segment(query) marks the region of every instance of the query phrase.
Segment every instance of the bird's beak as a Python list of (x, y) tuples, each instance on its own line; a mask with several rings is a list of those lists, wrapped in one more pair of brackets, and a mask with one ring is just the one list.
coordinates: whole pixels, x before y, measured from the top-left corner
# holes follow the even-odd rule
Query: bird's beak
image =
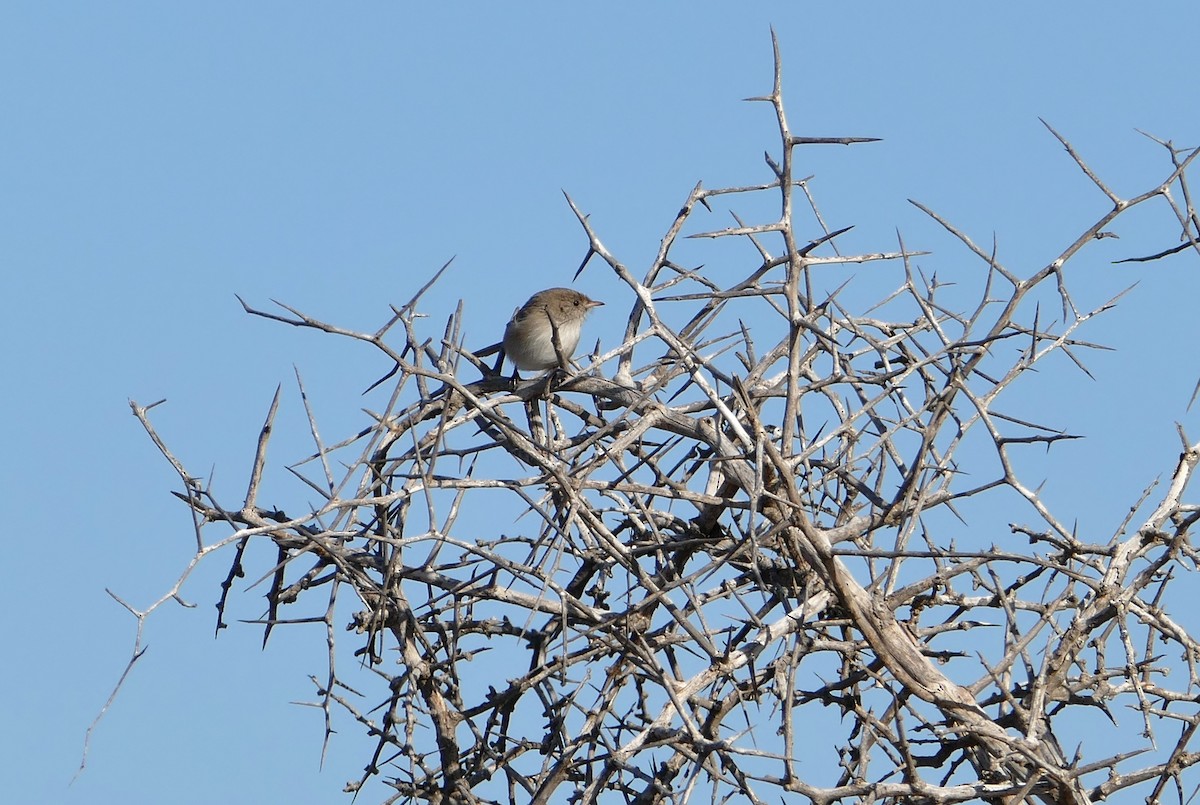
[(605, 305), (603, 302), (589, 299), (587, 304), (589, 309)]

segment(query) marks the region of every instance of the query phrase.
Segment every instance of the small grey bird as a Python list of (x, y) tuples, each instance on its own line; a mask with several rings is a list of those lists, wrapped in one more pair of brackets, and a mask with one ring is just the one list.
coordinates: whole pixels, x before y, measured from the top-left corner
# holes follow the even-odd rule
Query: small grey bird
[(513, 316), (506, 327), (502, 345), (505, 354), (518, 369), (542, 371), (559, 367), (560, 363), (554, 344), (555, 332), (564, 359), (570, 359), (578, 345), (583, 321), (591, 310), (603, 304), (575, 290), (566, 288), (551, 288), (534, 294)]
[[(570, 359), (578, 345), (583, 321), (591, 310), (604, 304), (577, 291), (566, 288), (550, 288), (534, 294), (512, 317), (506, 327), (503, 340), (473, 353), (478, 358), (501, 353), (492, 371), (498, 374), (505, 355), (518, 369), (542, 371), (559, 367), (560, 363), (554, 342), (555, 332), (564, 361)], [(397, 365), (363, 392), (368, 393), (396, 374), (401, 364)]]

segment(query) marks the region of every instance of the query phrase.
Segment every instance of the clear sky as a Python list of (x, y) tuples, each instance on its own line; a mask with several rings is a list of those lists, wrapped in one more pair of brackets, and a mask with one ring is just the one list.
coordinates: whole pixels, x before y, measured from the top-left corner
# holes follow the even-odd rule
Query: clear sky
[[(246, 316), (234, 296), (265, 307), (272, 298), (350, 328), (373, 330), (451, 256), (455, 267), (425, 303), (436, 324), (463, 298), (471, 337), (485, 345), (531, 291), (569, 282), (586, 244), (560, 192), (565, 189), (589, 214), (610, 248), (641, 273), (690, 187), (766, 182), (762, 151), (777, 148), (769, 108), (740, 101), (770, 88), (770, 25), (780, 35), (792, 128), (805, 135), (883, 137), (870, 147), (805, 149), (803, 167), (832, 226), (856, 225), (842, 248), (892, 249), (898, 229), (942, 280), (978, 276), (978, 265), (905, 199), (933, 206), (1026, 275), (1045, 263), (1107, 206), (1037, 119), (1053, 124), (1120, 193), (1143, 192), (1169, 173), (1164, 151), (1134, 130), (1200, 145), (1194, 5), (1188, 2), (522, 4), (88, 3), (7, 2), (0, 6), (0, 247), (4, 295), (5, 457), (1, 490), (8, 552), (0, 602), (8, 613), (2, 677), (7, 700), (0, 754), (6, 801), (81, 803), (334, 803), (366, 759), (348, 722), (320, 770), (321, 713), (292, 703), (311, 700), (325, 649), (317, 629), (279, 629), (264, 653), (256, 627), (235, 624), (214, 641), (214, 604), (227, 559), (204, 564), (183, 590), (193, 609), (165, 607), (147, 625), (148, 651), (94, 736), (87, 770), (72, 784), (86, 730), (125, 667), (136, 623), (104, 590), (143, 608), (168, 590), (192, 553), (189, 515), (170, 495), (175, 478), (131, 415), (127, 401), (169, 400), (154, 413), (161, 434), (194, 472), (210, 473), (237, 497), (273, 389), (285, 384), (279, 455), (294, 460), (309, 451), (292, 366), (302, 372), (327, 436), (348, 434), (365, 423), (359, 391), (389, 367), (365, 348)], [(1136, 281), (1135, 290), (1086, 336), (1119, 348), (1089, 359), (1095, 382), (1055, 361), (1013, 401), (1089, 438), (1054, 450), (1040, 471), (1061, 514), (1106, 537), (1147, 482), (1171, 469), (1179, 448), (1175, 422), (1200, 435), (1186, 404), (1200, 371), (1194, 346), (1198, 259), (1189, 253), (1157, 264), (1113, 265), (1110, 261), (1176, 244), (1163, 210), (1139, 215), (1070, 272), (1078, 304), (1089, 308)], [(587, 331), (611, 347), (628, 306), (615, 279), (594, 265), (577, 287), (609, 304)], [(237, 617), (260, 616), (261, 589), (241, 593)]]

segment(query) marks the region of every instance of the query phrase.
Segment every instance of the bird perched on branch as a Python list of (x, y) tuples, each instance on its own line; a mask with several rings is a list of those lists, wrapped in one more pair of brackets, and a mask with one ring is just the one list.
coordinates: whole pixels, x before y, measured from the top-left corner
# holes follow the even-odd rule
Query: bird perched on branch
[(503, 342), (476, 353), (483, 357), (501, 348), (511, 362), (520, 370), (542, 371), (559, 367), (572, 357), (580, 338), (583, 321), (591, 310), (603, 304), (577, 291), (566, 288), (552, 288), (535, 293), (513, 316), (506, 326)]

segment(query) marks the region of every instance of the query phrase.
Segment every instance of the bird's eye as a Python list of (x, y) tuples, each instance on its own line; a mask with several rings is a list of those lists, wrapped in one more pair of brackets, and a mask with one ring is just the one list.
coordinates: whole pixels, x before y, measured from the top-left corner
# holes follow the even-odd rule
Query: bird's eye
[(575, 300), (573, 303), (576, 307), (580, 306), (580, 302), (579, 300)]

